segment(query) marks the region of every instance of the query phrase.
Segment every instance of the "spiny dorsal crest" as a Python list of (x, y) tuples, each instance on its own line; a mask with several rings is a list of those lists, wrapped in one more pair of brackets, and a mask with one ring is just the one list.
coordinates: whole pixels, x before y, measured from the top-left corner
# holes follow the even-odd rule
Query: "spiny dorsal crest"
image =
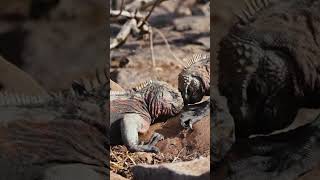
[(133, 91), (138, 91), (150, 85), (151, 84), (155, 83), (154, 82), (153, 80), (150, 80), (143, 82), (132, 88)]
[(184, 62), (186, 62), (186, 67), (185, 65), (184, 69), (190, 68), (189, 67), (197, 62), (198, 62), (204, 59), (210, 58), (210, 55), (208, 54), (202, 54), (198, 53), (200, 54), (195, 54), (191, 56), (189, 56), (183, 59)]
[(149, 81), (145, 81), (141, 83), (140, 83), (132, 88), (128, 90), (122, 91), (110, 91), (110, 96), (116, 96), (127, 95), (133, 93), (134, 93), (141, 90), (146, 87), (154, 83), (156, 81), (152, 80), (147, 80)]
[(110, 91), (110, 96), (115, 96), (128, 94), (128, 92), (126, 91)]
[(248, 24), (253, 18), (255, 14), (261, 10), (266, 7), (270, 4), (270, 0), (245, 0), (245, 2), (246, 8), (243, 10), (241, 15), (237, 14), (236, 15), (238, 18), (241, 24)]
[(24, 95), (7, 92), (0, 92), (0, 106), (12, 106), (31, 105), (38, 105), (42, 104), (46, 102), (50, 99), (50, 96), (38, 95), (40, 96)]
[(106, 85), (109, 84), (109, 80), (106, 68), (104, 68), (101, 73), (101, 70), (97, 69), (96, 70), (95, 78), (91, 79), (87, 78), (83, 78), (78, 81), (74, 81), (70, 90), (72, 94), (76, 95), (79, 94), (85, 94), (90, 92), (94, 90), (94, 89), (101, 88), (101, 87)]

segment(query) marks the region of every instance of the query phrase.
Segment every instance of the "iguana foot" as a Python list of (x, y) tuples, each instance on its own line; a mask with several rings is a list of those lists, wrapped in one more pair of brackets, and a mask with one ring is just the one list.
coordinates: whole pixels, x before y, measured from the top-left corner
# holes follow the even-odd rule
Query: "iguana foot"
[(152, 136), (147, 144), (147, 145), (152, 146), (153, 146), (159, 142), (160, 141), (164, 139), (164, 136), (162, 134), (155, 132)]
[(193, 124), (199, 121), (204, 118), (204, 117), (209, 115), (210, 111), (210, 104), (209, 100), (207, 100), (200, 103), (189, 105), (188, 105), (183, 113), (182, 113), (180, 118), (181, 124), (184, 128), (188, 128), (192, 129), (193, 128)]
[(130, 150), (135, 151), (137, 151), (152, 152), (156, 153), (160, 152), (159, 148), (158, 148), (154, 145), (156, 144), (160, 141), (164, 139), (164, 136), (162, 134), (158, 133), (155, 132), (152, 136), (147, 144), (145, 144), (142, 142), (143, 143), (134, 147), (130, 148)]

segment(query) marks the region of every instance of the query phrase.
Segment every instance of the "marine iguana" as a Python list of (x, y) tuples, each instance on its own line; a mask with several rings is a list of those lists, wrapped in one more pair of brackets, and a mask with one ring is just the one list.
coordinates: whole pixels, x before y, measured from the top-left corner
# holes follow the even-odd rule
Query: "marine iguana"
[(210, 55), (208, 54), (194, 54), (194, 55), (186, 57), (184, 60), (187, 64), (185, 68), (179, 73), (178, 78), (178, 88), (181, 93), (185, 103), (188, 104), (192, 104), (201, 101), (201, 100), (205, 95), (209, 96), (210, 92)]
[(158, 118), (177, 115), (182, 109), (184, 104), (180, 92), (164, 82), (158, 81), (148, 81), (135, 88), (121, 92), (110, 91), (110, 138), (111, 144), (116, 144), (123, 143), (132, 151), (159, 152), (158, 148), (154, 146), (157, 142), (163, 138), (162, 134), (155, 133), (148, 144), (144, 145), (139, 143), (138, 133), (145, 133), (149, 128), (150, 124), (155, 122)]
[[(48, 95), (30, 96), (32, 95), (20, 95), (3, 92), (0, 95), (0, 117), (1, 121), (0, 126), (0, 160), (5, 159), (10, 161), (9, 166), (17, 169), (0, 173), (1, 177), (23, 177), (24, 171), (35, 169), (39, 169), (39, 175), (33, 175), (33, 177), (50, 179), (49, 173), (55, 172), (55, 176), (59, 179), (68, 179), (70, 173), (66, 172), (63, 167), (67, 165), (71, 169), (88, 169), (88, 177), (106, 177), (108, 174), (109, 162), (107, 155), (109, 152), (109, 141), (108, 134), (109, 130), (108, 112), (108, 86), (109, 82), (107, 76), (97, 77), (96, 81), (92, 81), (84, 84), (75, 82), (71, 89)], [(92, 86), (96, 83), (99, 86)]]
[[(230, 166), (228, 179), (294, 179), (304, 174), (316, 165), (320, 161), (319, 146), (319, 118), (311, 124), (278, 134), (267, 134), (276, 130), (285, 128), (293, 122), (299, 108), (305, 107), (310, 108), (318, 108), (320, 104), (320, 51), (319, 47), (320, 17), (319, 11), (320, 5), (320, 0), (309, 0), (301, 1), (297, 0), (289, 1), (250, 0), (247, 4), (247, 8), (239, 18), (239, 22), (232, 28), (228, 34), (220, 43), (220, 49), (218, 54), (219, 66), (219, 91), (227, 98), (230, 112), (234, 119), (236, 131), (236, 142), (231, 153), (242, 149), (242, 156), (239, 161), (229, 157), (224, 160)], [(260, 134), (259, 136), (248, 137), (253, 134)]]
[(204, 96), (210, 96), (210, 54), (196, 54), (186, 57), (184, 60), (187, 64), (185, 68), (179, 73), (178, 78), (178, 88), (181, 93), (183, 98), (186, 105), (185, 110), (182, 114), (180, 119), (181, 121), (181, 125), (186, 128), (192, 128), (192, 124), (202, 119), (202, 117), (208, 115), (210, 110), (210, 104), (208, 100), (199, 104), (195, 104), (202, 100)]
[(292, 123), (299, 109), (303, 107), (310, 108), (316, 108), (320, 107), (320, 38), (319, 34), (320, 30), (320, 16), (319, 12), (320, 6), (320, 1), (316, 0), (308, 0), (302, 1), (298, 0), (288, 1), (250, 0), (247, 4), (247, 8), (240, 17), (238, 23), (232, 27), (229, 33), (223, 39), (220, 43), (220, 49), (218, 53), (219, 69), (219, 88), (222, 95), (227, 97), (230, 111), (235, 120), (236, 132), (236, 137), (247, 137), (252, 134), (266, 134), (276, 130), (283, 129)]

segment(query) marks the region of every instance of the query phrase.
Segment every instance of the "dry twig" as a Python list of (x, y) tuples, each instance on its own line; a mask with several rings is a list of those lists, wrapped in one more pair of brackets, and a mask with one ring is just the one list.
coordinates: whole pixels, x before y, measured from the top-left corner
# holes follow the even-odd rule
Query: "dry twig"
[(174, 163), (179, 157), (181, 153), (184, 149), (185, 148), (182, 148), (177, 155), (173, 160), (172, 163)]
[[(118, 10), (110, 10), (110, 16), (116, 18), (120, 16), (124, 17), (129, 18), (123, 26), (117, 35), (113, 40), (111, 40), (110, 46), (110, 50), (111, 50), (123, 44), (127, 39), (131, 32), (143, 34), (146, 33), (150, 33), (151, 29), (150, 25), (147, 22), (147, 21), (154, 9), (160, 2), (165, 1), (163, 0), (137, 0), (133, 2), (130, 4), (135, 3), (135, 7), (133, 12), (129, 12), (131, 8), (126, 7), (131, 5), (127, 5), (124, 9), (123, 6), (120, 11)], [(141, 8), (147, 6), (147, 7), (151, 6), (152, 4), (152, 7), (148, 14), (145, 16), (138, 12)]]
[(174, 57), (176, 61), (180, 63), (180, 64), (184, 66), (184, 62), (175, 55), (172, 51), (170, 45), (165, 36), (159, 29), (155, 28), (152, 28), (156, 30), (164, 41), (168, 49), (170, 54)]

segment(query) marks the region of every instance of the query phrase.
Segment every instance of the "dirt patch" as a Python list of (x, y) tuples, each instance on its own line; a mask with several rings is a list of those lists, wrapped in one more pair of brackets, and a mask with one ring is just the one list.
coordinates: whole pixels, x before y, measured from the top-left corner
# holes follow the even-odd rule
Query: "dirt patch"
[(137, 164), (154, 164), (175, 162), (184, 161), (188, 161), (196, 159), (200, 157), (205, 157), (209, 156), (210, 150), (210, 117), (208, 116), (199, 122), (195, 123), (192, 130), (183, 129), (181, 125), (180, 126), (179, 116), (170, 119), (165, 122), (152, 125), (149, 130), (146, 134), (140, 135), (140, 140), (147, 142), (154, 132), (161, 133), (165, 138), (164, 140), (159, 142), (156, 146), (160, 149), (161, 153), (160, 154), (140, 152), (130, 153), (125, 146), (120, 145), (111, 147), (111, 170), (116, 173), (121, 175), (127, 178), (132, 178), (131, 167)]

